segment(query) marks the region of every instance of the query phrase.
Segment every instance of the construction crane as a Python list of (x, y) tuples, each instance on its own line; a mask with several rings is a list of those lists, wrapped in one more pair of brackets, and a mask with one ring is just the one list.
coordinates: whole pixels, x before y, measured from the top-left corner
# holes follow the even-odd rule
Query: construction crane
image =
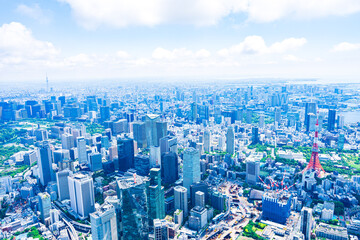
[(136, 173), (133, 174), (134, 180), (135, 185), (136, 183)]
[(259, 178), (264, 185), (265, 185), (267, 189), (270, 189), (270, 186), (266, 184), (260, 176), (259, 177)]
[(286, 171), (285, 169), (281, 183), (281, 188), (283, 189), (284, 184), (284, 180), (286, 172)]

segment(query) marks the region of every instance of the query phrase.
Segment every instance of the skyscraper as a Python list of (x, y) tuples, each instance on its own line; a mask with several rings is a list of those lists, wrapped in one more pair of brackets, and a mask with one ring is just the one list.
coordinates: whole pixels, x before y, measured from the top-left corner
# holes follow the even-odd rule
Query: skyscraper
[(48, 142), (49, 141), (43, 141), (40, 146), (39, 149), (40, 154), (40, 158), (38, 162), (39, 172), (40, 177), (40, 181), (43, 186), (45, 186), (49, 183), (48, 182), (52, 181), (53, 176), (52, 160), (52, 156), (50, 146)]
[(175, 137), (170, 136), (166, 136), (160, 139), (160, 154), (163, 154), (165, 152), (173, 152), (177, 153), (177, 138)]
[(46, 192), (42, 192), (44, 193), (39, 193), (38, 196), (39, 202), (40, 218), (43, 223), (45, 222), (46, 218), (50, 217), (51, 202), (50, 195)]
[(335, 130), (336, 114), (336, 110), (332, 109), (329, 109), (328, 116), (328, 125), (327, 127), (328, 131), (333, 131)]
[(102, 157), (101, 153), (92, 153), (89, 155), (90, 163), (90, 167), (91, 171), (93, 171), (94, 172), (102, 169)]
[(286, 223), (287, 219), (290, 215), (291, 209), (291, 203), (292, 197), (290, 193), (284, 192), (266, 191), (262, 197), (262, 209), (263, 213), (262, 215), (264, 220), (268, 219), (275, 222), (282, 224)]
[(249, 184), (254, 185), (258, 182), (260, 171), (260, 163), (261, 162), (257, 161), (248, 160), (246, 163), (246, 182)]
[(157, 121), (156, 124), (156, 137), (155, 146), (159, 146), (160, 142), (160, 139), (166, 136), (167, 136), (167, 122), (161, 121)]
[(204, 133), (204, 151), (206, 152), (210, 152), (211, 135), (209, 130), (205, 130)]
[(73, 173), (69, 170), (64, 170), (56, 173), (56, 177), (58, 192), (58, 197), (60, 201), (62, 201), (70, 198), (69, 190), (68, 177)]
[(174, 195), (175, 201), (174, 199), (175, 209), (179, 209), (183, 211), (183, 216), (186, 217), (188, 216), (188, 196), (187, 198), (188, 192), (187, 194), (188, 190), (184, 187), (180, 186), (176, 186), (174, 189)]
[(69, 150), (74, 147), (74, 137), (73, 135), (68, 133), (65, 133), (61, 135), (61, 139), (62, 147), (63, 149), (67, 149)]
[(257, 127), (252, 127), (252, 144), (256, 144), (260, 143), (259, 134), (259, 128)]
[(160, 119), (159, 115), (153, 114), (147, 114), (145, 118), (146, 130), (147, 147), (154, 146), (158, 146), (157, 130), (156, 122)]
[(133, 124), (132, 122), (133, 131), (133, 135), (134, 139), (137, 143), (137, 146), (140, 148), (146, 148), (147, 146), (146, 128), (146, 126), (144, 122), (134, 122)]
[(305, 104), (305, 118), (304, 125), (307, 126), (309, 122), (308, 118), (308, 114), (311, 113), (315, 115), (316, 115), (316, 107), (317, 109), (316, 103), (310, 102), (309, 102)]
[(78, 159), (80, 164), (87, 164), (88, 161), (87, 156), (86, 142), (84, 137), (78, 137), (77, 140)]
[(308, 132), (313, 131), (315, 130), (315, 126), (317, 121), (317, 118), (315, 114), (311, 113), (310, 112), (307, 116), (306, 131)]
[(147, 239), (149, 230), (148, 209), (147, 195), (145, 178), (137, 175), (133, 172), (127, 171), (122, 178), (117, 179), (117, 194), (120, 201), (121, 220), (120, 224), (121, 234), (120, 232), (121, 240), (136, 239)]
[(301, 209), (301, 219), (300, 230), (304, 235), (305, 239), (303, 240), (309, 240), (311, 239), (312, 221), (312, 209), (306, 207), (303, 207), (302, 211)]
[(101, 106), (100, 109), (100, 117), (102, 122), (106, 121), (110, 119), (110, 110), (109, 106)]
[(197, 191), (195, 194), (195, 204), (193, 205), (198, 206), (205, 207), (205, 196), (204, 192), (200, 191)]
[(172, 184), (178, 180), (178, 157), (176, 153), (172, 152), (166, 152), (162, 154), (161, 159), (161, 176), (164, 183)]
[(129, 137), (121, 138), (120, 137), (117, 139), (118, 155), (118, 162), (116, 166), (119, 170), (124, 172), (131, 168), (134, 168), (134, 146), (133, 139), (127, 138)]
[(165, 216), (165, 206), (164, 191), (164, 187), (161, 186), (161, 172), (160, 168), (154, 168), (150, 169), (150, 178), (148, 182), (147, 180), (147, 192), (149, 208), (148, 210), (149, 214), (149, 224), (152, 225), (154, 219), (163, 219)]
[(226, 136), (226, 152), (232, 155), (233, 154), (235, 153), (235, 135), (233, 127), (230, 126), (227, 131)]
[(95, 202), (94, 189), (93, 180), (90, 176), (78, 173), (68, 177), (69, 191), (70, 195), (71, 207), (81, 218), (86, 218), (91, 213), (95, 211)]
[(97, 240), (116, 240), (118, 239), (116, 215), (115, 211), (115, 207), (111, 204), (105, 203), (95, 212), (90, 214), (91, 228), (92, 239)]
[(197, 117), (197, 105), (194, 101), (191, 105), (190, 118), (191, 121), (196, 121)]
[(200, 175), (200, 158), (199, 151), (196, 149), (191, 147), (186, 149), (185, 149), (183, 153), (183, 185), (187, 190), (188, 196), (190, 196), (190, 188), (191, 184), (198, 182), (201, 180)]

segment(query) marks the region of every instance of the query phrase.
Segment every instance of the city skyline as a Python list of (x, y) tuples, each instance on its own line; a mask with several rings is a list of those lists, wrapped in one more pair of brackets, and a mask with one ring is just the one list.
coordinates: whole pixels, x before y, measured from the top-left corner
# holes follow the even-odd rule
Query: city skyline
[(270, 4), (260, 0), (218, 1), (207, 2), (203, 1), (185, 2), (180, 6), (176, 2), (154, 1), (133, 1), (127, 4), (123, 1), (90, 2), (75, 0), (61, 1), (21, 1), (1, 2), (0, 19), (0, 83), (19, 81), (41, 81), (48, 74), (50, 82), (106, 79), (151, 78), (173, 81), (175, 79), (190, 79), (201, 80), (205, 79), (292, 78), (312, 78), (335, 81), (358, 81), (360, 73), (357, 67), (360, 62), (360, 35), (357, 24), (360, 19), (360, 3), (352, 0), (327, 2), (318, 0), (314, 5), (309, 1), (277, 1)]

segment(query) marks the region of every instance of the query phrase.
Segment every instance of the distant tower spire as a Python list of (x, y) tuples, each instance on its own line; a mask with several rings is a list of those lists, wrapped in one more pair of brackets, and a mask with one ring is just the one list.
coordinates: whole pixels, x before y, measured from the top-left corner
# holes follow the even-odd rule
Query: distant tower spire
[(46, 72), (46, 91), (49, 92), (49, 82), (48, 77)]

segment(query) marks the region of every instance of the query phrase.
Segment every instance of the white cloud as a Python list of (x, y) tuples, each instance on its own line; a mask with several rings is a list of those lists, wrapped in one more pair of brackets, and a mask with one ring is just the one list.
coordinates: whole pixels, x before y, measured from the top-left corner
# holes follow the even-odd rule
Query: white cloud
[(303, 59), (302, 59), (296, 56), (289, 54), (284, 56), (283, 55), (283, 59), (287, 61), (296, 62), (301, 62), (305, 60)]
[(332, 51), (337, 52), (351, 51), (355, 51), (360, 49), (360, 43), (355, 44), (353, 43), (344, 42), (340, 43), (336, 45), (332, 48)]
[(246, 0), (248, 3), (246, 11), (251, 21), (264, 22), (269, 22), (289, 17), (291, 18), (304, 19), (319, 18), (329, 16), (341, 16), (355, 13), (360, 11), (360, 1), (356, 0), (270, 0)]
[(128, 53), (124, 51), (120, 50), (116, 53), (117, 57), (118, 57), (122, 59), (125, 59), (130, 57), (129, 53)]
[(187, 58), (188, 59), (203, 58), (207, 58), (211, 55), (209, 51), (204, 49), (199, 50), (195, 52), (192, 51), (185, 48), (179, 48), (171, 50), (168, 50), (161, 47), (157, 48), (153, 51), (152, 56), (154, 59), (161, 60), (172, 60), (183, 59)]
[(250, 21), (263, 22), (269, 22), (285, 18), (309, 19), (330, 16), (341, 16), (355, 13), (360, 11), (360, 0), (252, 0), (146, 0), (59, 0), (59, 1), (68, 3), (72, 9), (75, 16), (81, 25), (87, 28), (95, 28), (102, 24), (118, 27), (123, 27), (131, 25), (139, 25), (152, 26), (160, 24), (171, 24), (175, 23), (186, 24), (192, 24), (200, 26), (217, 24), (223, 18), (231, 14), (247, 14)]
[(35, 39), (30, 30), (20, 23), (14, 22), (8, 24), (3, 24), (0, 28), (0, 62), (8, 64), (12, 63), (16, 64), (20, 63), (24, 61), (37, 60), (49, 59), (55, 56), (59, 53), (59, 50), (54, 47), (52, 43)]
[(291, 38), (285, 39), (280, 42), (276, 42), (268, 47), (264, 40), (261, 36), (249, 36), (244, 39), (244, 41), (240, 43), (229, 48), (222, 49), (218, 51), (218, 55), (225, 57), (234, 54), (262, 54), (281, 53), (298, 48), (304, 45), (308, 41), (304, 38)]
[(20, 4), (16, 9), (16, 11), (26, 16), (36, 20), (40, 22), (41, 23), (45, 24), (49, 23), (51, 19), (49, 11), (45, 11), (37, 4), (32, 5), (34, 6), (29, 6), (24, 4)]

